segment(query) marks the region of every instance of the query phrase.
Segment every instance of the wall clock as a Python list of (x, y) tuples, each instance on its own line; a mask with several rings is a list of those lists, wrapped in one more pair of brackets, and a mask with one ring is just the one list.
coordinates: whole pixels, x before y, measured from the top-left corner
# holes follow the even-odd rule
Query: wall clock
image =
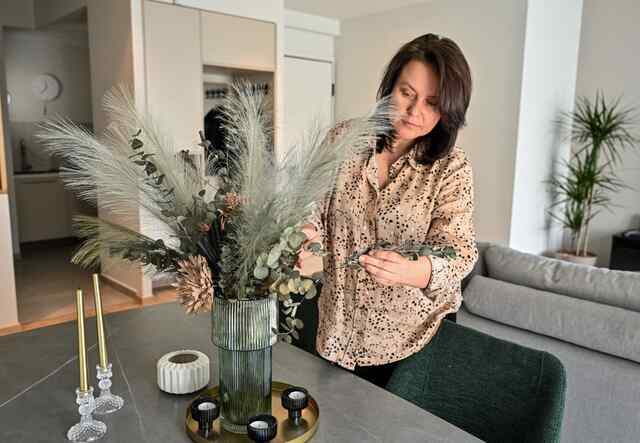
[(38, 99), (45, 102), (54, 100), (60, 95), (61, 89), (61, 83), (56, 77), (50, 74), (43, 74), (36, 77), (32, 82), (32, 92)]

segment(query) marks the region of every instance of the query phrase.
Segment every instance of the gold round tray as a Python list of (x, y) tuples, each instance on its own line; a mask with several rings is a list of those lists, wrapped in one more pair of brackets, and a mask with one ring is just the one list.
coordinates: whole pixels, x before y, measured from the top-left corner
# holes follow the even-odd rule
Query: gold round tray
[[(299, 443), (309, 441), (317, 430), (319, 419), (319, 408), (314, 398), (310, 396), (308, 407), (303, 410), (302, 415), (302, 425), (295, 428), (289, 426), (288, 415), (288, 411), (283, 408), (281, 404), (281, 395), (283, 391), (292, 386), (286, 383), (274, 381), (272, 384), (272, 415), (278, 420), (278, 426), (277, 437), (271, 442), (282, 443), (288, 442)], [(191, 416), (191, 402), (187, 408), (185, 425), (187, 433), (191, 440), (198, 443), (219, 442), (251, 442), (246, 434), (236, 434), (221, 429), (219, 418), (214, 421), (213, 432), (207, 439), (197, 432), (198, 424)], [(219, 398), (219, 387), (215, 386), (202, 392), (198, 397), (209, 396)]]

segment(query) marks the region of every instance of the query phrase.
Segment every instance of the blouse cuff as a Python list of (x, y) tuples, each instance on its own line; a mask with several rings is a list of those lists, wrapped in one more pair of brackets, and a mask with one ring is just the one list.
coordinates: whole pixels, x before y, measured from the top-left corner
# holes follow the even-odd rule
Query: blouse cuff
[(431, 263), (431, 277), (429, 282), (425, 290), (429, 291), (429, 292), (438, 290), (443, 288), (447, 285), (448, 281), (448, 270), (449, 264), (447, 259), (441, 257), (429, 256)]

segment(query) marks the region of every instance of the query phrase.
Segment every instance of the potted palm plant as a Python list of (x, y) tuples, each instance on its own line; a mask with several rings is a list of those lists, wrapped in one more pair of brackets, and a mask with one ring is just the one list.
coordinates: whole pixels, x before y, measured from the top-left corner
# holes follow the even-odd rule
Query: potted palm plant
[(636, 148), (638, 140), (630, 131), (635, 122), (634, 109), (620, 107), (620, 100), (610, 101), (606, 100), (603, 93), (598, 92), (593, 102), (584, 97), (579, 98), (574, 111), (562, 114), (559, 123), (573, 144), (573, 151), (569, 160), (564, 162), (563, 172), (549, 181), (555, 199), (548, 211), (549, 215), (570, 233), (570, 248), (556, 252), (557, 258), (583, 264), (595, 265), (597, 256), (589, 250), (590, 223), (604, 209), (610, 210), (613, 205), (611, 196), (626, 185), (617, 178), (615, 169), (620, 163), (622, 150)]

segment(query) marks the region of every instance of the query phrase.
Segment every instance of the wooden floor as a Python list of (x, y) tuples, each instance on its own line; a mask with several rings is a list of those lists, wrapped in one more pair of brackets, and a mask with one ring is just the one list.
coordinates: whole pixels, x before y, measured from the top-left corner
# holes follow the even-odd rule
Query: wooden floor
[[(0, 329), (0, 336), (34, 329), (75, 320), (75, 292), (77, 288), (82, 289), (85, 297), (85, 311), (87, 316), (94, 316), (95, 312), (91, 273), (69, 262), (75, 245), (66, 245), (51, 247), (23, 248), (21, 260), (15, 260), (16, 288), (18, 307), (19, 325)], [(156, 304), (174, 302), (176, 298), (175, 291), (171, 288), (157, 290), (152, 297), (141, 299), (103, 280), (101, 280), (101, 291), (104, 314), (132, 309), (137, 309)]]

